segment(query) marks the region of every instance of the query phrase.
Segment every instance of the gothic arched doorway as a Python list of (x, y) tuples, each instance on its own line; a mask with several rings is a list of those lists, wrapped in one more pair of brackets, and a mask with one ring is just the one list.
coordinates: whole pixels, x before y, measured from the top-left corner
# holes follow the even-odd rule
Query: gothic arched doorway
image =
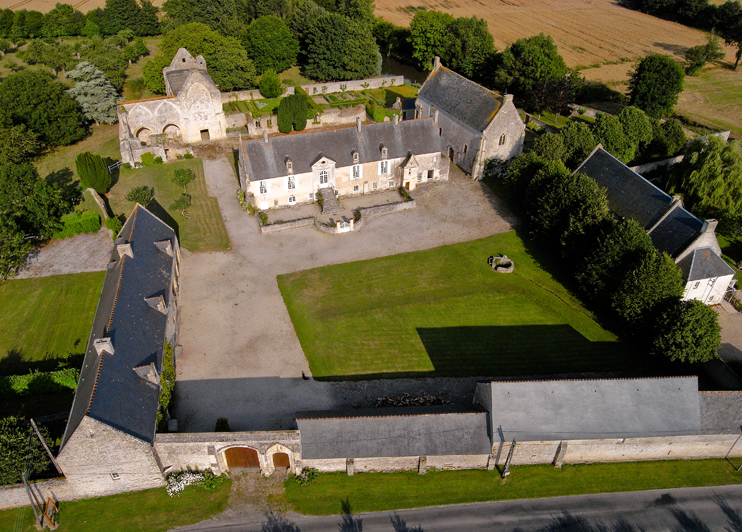
[(256, 471), (260, 471), (260, 466), (258, 454), (256, 450), (245, 447), (233, 447), (228, 449), (224, 453), (229, 470), (239, 469), (237, 470)]

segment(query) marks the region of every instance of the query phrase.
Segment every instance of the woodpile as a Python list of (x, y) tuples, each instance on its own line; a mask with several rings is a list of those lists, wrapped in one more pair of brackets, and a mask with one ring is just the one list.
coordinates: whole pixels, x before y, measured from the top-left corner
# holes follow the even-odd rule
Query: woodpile
[(377, 399), (375, 408), (394, 407), (425, 406), (450, 404), (450, 401), (431, 395), (424, 394), (417, 396), (410, 395), (408, 392), (396, 395), (390, 396)]

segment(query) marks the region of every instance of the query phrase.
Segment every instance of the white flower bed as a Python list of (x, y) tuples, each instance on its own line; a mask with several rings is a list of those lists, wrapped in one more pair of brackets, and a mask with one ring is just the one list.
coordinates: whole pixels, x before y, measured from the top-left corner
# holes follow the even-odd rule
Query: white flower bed
[(188, 486), (201, 484), (204, 480), (205, 476), (203, 472), (195, 471), (181, 471), (167, 476), (167, 486), (166, 491), (170, 497), (179, 496), (182, 491)]

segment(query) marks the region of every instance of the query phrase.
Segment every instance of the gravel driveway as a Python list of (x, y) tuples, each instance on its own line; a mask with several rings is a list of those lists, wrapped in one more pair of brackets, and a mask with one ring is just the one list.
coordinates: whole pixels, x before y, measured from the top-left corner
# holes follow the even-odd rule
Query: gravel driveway
[(15, 278), (19, 279), (98, 271), (105, 270), (110, 258), (113, 247), (110, 231), (103, 226), (98, 232), (94, 233), (77, 235), (66, 239), (54, 240), (33, 250), (29, 255), (26, 264)]
[[(263, 235), (258, 232), (257, 220), (241, 210), (235, 195), (235, 179), (232, 166), (223, 158), (203, 160), (208, 193), (217, 197), (231, 243), (231, 251), (188, 254), (182, 262), (180, 339), (183, 349), (178, 364), (176, 415), (184, 432), (212, 431), (217, 417), (227, 417), (233, 430), (261, 430), (289, 428), (294, 411), (356, 406), (388, 388), (395, 393), (421, 388), (430, 391), (438, 387), (429, 379), (369, 382), (361, 383), (326, 383), (302, 379), (302, 373), (309, 376), (309, 368), (277, 285), (276, 276), (300, 270), (430, 248), (475, 239), (510, 230), (515, 219), (505, 206), (485, 188), (452, 168), (450, 182), (425, 185), (415, 191), (417, 209), (368, 220), (361, 231), (330, 236), (310, 227)], [(468, 391), (473, 385), (470, 379), (452, 379)], [(450, 394), (459, 395), (458, 386), (452, 382)], [(354, 393), (370, 387), (372, 392)]]

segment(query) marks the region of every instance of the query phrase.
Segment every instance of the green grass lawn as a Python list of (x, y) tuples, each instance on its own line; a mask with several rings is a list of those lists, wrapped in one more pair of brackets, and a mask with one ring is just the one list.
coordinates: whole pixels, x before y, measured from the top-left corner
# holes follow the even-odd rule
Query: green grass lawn
[(565, 466), (559, 470), (548, 465), (511, 467), (511, 474), (504, 483), (496, 471), (473, 470), (459, 471), (432, 471), (422, 476), (414, 472), (390, 473), (358, 473), (351, 477), (343, 473), (322, 474), (308, 488), (290, 480), (285, 481), (287, 499), (297, 512), (310, 515), (329, 515), (342, 513), (341, 502), (347, 500), (355, 513), (381, 511), (452, 504), (628, 491), (736, 484), (742, 483), (742, 473), (737, 473), (726, 460), (701, 460), (697, 461), (668, 461)]
[[(641, 365), (634, 356), (627, 354), (615, 335), (603, 329), (572, 295), (535, 262), (516, 233), (511, 232), (465, 243), (371, 260), (331, 266), (279, 276), (278, 284), (313, 374), (316, 378), (352, 378), (418, 376), (496, 376), (618, 371), (641, 372)], [(487, 256), (506, 253), (515, 263), (515, 273), (497, 274), (486, 264)]]
[[(229, 241), (216, 198), (208, 196), (203, 173), (203, 165), (201, 159), (192, 159), (135, 169), (121, 169), (119, 179), (108, 193), (109, 204), (114, 214), (128, 216), (135, 205), (124, 198), (129, 190), (135, 187), (145, 185), (155, 188), (155, 200), (148, 208), (177, 231), (181, 246), (192, 252), (219, 251), (229, 249)], [(168, 208), (172, 203), (184, 190), (170, 180), (177, 168), (191, 168), (196, 174), (196, 179), (188, 185), (188, 192), (192, 197), (192, 206), (187, 209), (188, 219), (184, 218), (179, 211)]]
[[(742, 263), (742, 239), (735, 237), (730, 237), (717, 233), (717, 238), (722, 251), (722, 258), (724, 259), (733, 266), (735, 262), (738, 263)], [(735, 268), (736, 273), (734, 278), (738, 280), (738, 285), (742, 285), (742, 272), (741, 272)]]
[(28, 362), (63, 357), (69, 353), (77, 354), (84, 353), (104, 278), (106, 272), (94, 272), (29, 279), (10, 280), (0, 284), (0, 372), (6, 374), (27, 373)]
[(685, 76), (684, 89), (680, 96), (676, 108), (677, 112), (712, 128), (729, 129), (738, 137), (742, 136), (742, 70), (735, 72), (729, 69), (715, 66), (706, 66), (698, 76)]
[[(222, 485), (210, 492), (199, 487), (189, 487), (178, 497), (170, 498), (164, 488), (159, 488), (93, 499), (61, 503), (58, 520), (60, 532), (98, 532), (107, 530), (118, 532), (132, 532), (136, 531), (157, 532), (169, 530), (175, 527), (190, 525), (209, 518), (223, 511), (227, 504), (231, 486), (231, 480), (226, 480)], [(19, 515), (24, 526), (18, 531), (27, 532), (35, 531), (33, 524), (33, 513), (30, 507), (0, 511), (0, 530), (6, 531), (18, 530), (15, 526)]]

